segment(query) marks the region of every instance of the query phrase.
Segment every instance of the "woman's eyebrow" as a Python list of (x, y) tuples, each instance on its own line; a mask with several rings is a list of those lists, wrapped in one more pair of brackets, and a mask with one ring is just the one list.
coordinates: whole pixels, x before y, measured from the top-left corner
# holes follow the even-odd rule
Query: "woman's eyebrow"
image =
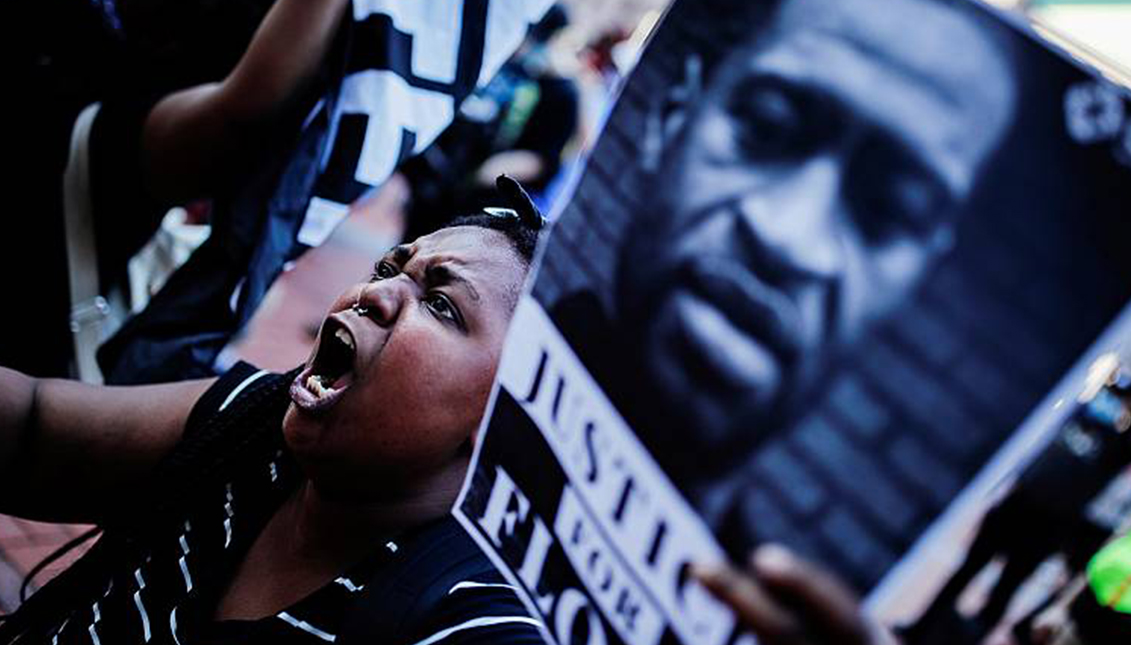
[(392, 256), (392, 258), (398, 265), (402, 266), (408, 262), (412, 255), (411, 245), (406, 244), (403, 244), (392, 247), (388, 253)]
[(480, 301), (480, 296), (471, 281), (466, 278), (448, 266), (441, 264), (429, 265), (425, 270), (425, 279), (426, 285), (430, 288), (436, 286), (442, 286), (450, 284), (459, 284), (464, 287), (471, 299), (476, 302)]

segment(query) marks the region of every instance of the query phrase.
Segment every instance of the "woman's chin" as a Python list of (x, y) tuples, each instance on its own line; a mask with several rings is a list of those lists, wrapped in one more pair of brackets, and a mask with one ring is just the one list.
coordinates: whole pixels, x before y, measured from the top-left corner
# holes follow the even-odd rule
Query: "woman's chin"
[(297, 455), (311, 452), (317, 446), (325, 431), (325, 419), (311, 416), (302, 412), (293, 402), (287, 409), (282, 425), (284, 440), (291, 452)]

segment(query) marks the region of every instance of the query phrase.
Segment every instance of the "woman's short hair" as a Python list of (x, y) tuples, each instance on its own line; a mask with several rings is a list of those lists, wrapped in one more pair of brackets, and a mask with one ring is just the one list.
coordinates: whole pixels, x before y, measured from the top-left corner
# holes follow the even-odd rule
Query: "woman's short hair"
[(448, 228), (458, 226), (476, 226), (501, 232), (505, 235), (518, 255), (529, 265), (536, 250), (540, 232), (545, 224), (545, 219), (529, 196), (517, 181), (503, 174), (495, 182), (501, 201), (505, 206), (484, 208), (477, 212), (456, 217), (441, 228)]
[(519, 217), (508, 217), (481, 212), (457, 217), (446, 224), (443, 228), (449, 228), (459, 226), (473, 226), (498, 231), (505, 235), (515, 251), (528, 266), (532, 260), (537, 244), (539, 231), (525, 224)]

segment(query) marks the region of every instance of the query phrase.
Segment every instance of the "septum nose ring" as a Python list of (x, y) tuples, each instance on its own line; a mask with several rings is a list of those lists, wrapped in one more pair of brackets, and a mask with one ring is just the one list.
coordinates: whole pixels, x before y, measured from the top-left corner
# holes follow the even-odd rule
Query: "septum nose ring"
[(361, 300), (366, 288), (369, 285), (363, 285), (359, 290), (354, 304), (351, 306), (351, 310), (359, 316), (363, 316), (367, 314), (369, 309), (361, 305)]

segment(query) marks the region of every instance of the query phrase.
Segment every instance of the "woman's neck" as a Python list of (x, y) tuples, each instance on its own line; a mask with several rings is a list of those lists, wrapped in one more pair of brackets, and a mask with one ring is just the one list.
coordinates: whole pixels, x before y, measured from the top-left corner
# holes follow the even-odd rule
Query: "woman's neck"
[(280, 511), (281, 534), (287, 534), (292, 556), (306, 560), (335, 560), (347, 566), (407, 529), (442, 517), (448, 513), (462, 480), (462, 472), (443, 475), (421, 487), (415, 494), (404, 494), (392, 499), (342, 499), (325, 495), (312, 480), (304, 481), (297, 492)]
[(306, 479), (269, 520), (245, 556), (219, 603), (214, 618), (219, 619), (254, 619), (271, 615), (292, 605), (351, 568), (403, 531), (443, 516), (448, 512), (462, 479), (462, 470), (434, 480), (422, 490), (427, 494), (405, 495), (395, 500), (343, 500), (323, 495), (314, 482)]

